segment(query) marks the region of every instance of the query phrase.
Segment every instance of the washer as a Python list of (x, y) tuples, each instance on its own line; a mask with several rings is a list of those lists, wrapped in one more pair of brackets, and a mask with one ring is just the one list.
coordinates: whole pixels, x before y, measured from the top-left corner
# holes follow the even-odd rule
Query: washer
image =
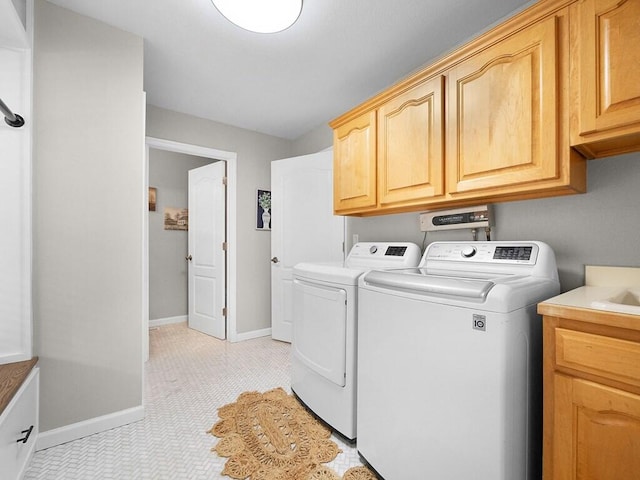
[(532, 242), (436, 242), (429, 245), (418, 268), (389, 271), (370, 271), (359, 279), (358, 384), (358, 452), (386, 480), (459, 480), (473, 478), (488, 480), (540, 480), (541, 470), (541, 321), (536, 312), (537, 303), (559, 293), (560, 289), (554, 253), (547, 244)]
[(291, 378), (291, 389), (314, 413), (342, 435), (351, 440), (356, 437), (356, 352), (357, 330), (357, 290), (358, 278), (371, 268), (398, 268), (418, 265), (420, 261), (420, 249), (415, 243), (360, 242), (353, 246), (344, 264), (299, 263), (295, 266), (293, 272), (293, 326)]

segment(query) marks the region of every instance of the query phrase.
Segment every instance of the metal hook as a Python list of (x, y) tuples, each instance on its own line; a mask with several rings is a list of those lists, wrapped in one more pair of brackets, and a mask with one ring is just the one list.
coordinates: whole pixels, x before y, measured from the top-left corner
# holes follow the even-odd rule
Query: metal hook
[(19, 114), (14, 114), (4, 102), (0, 98), (0, 109), (5, 117), (5, 123), (12, 127), (18, 128), (23, 126), (25, 122), (23, 118)]

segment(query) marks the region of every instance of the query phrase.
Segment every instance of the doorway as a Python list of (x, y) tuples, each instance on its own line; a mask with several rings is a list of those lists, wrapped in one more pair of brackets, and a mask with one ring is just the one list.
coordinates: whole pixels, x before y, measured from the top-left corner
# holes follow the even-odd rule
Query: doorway
[(227, 191), (226, 214), (227, 248), (226, 277), (227, 284), (226, 295), (227, 314), (226, 323), (227, 339), (233, 342), (237, 338), (235, 313), (236, 309), (236, 198), (237, 173), (236, 153), (216, 149), (151, 137), (146, 137), (145, 172), (143, 190), (144, 194), (142, 247), (143, 253), (142, 279), (143, 289), (143, 357), (146, 362), (149, 352), (149, 224), (148, 205), (147, 201), (149, 188), (149, 149), (155, 149), (201, 157), (215, 161), (223, 160), (226, 164), (227, 170)]

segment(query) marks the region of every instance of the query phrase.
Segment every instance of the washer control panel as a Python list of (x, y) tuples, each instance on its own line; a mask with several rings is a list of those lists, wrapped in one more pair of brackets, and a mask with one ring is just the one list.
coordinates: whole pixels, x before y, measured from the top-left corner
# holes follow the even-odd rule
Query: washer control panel
[(438, 242), (430, 245), (425, 253), (423, 262), (432, 260), (439, 261), (459, 261), (483, 263), (510, 263), (535, 265), (538, 252), (538, 247), (535, 243), (521, 242), (523, 243), (505, 242), (476, 242), (470, 243)]

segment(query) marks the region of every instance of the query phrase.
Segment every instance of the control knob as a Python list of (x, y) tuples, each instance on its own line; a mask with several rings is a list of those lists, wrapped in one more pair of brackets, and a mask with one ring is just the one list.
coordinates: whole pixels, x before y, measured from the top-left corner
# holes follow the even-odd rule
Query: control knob
[(473, 257), (476, 253), (477, 251), (475, 247), (471, 246), (467, 246), (462, 249), (461, 253), (463, 257), (468, 258)]

